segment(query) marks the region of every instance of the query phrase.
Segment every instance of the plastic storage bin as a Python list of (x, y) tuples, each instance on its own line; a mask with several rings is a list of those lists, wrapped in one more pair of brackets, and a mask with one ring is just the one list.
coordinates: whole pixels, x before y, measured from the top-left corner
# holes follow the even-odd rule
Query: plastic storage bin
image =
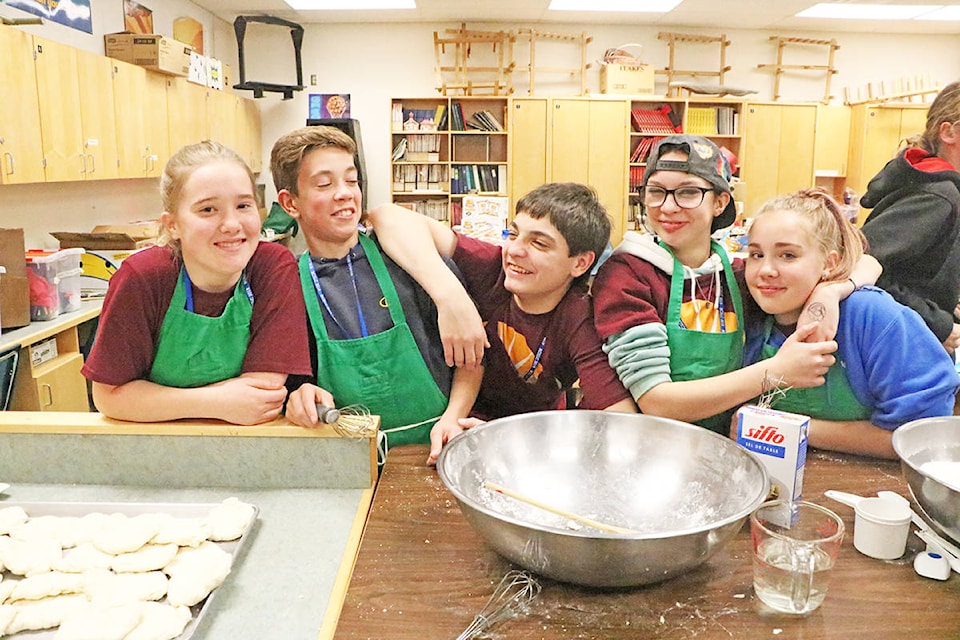
[(63, 312), (78, 310), (80, 305), (79, 282), (82, 271), (80, 264), (84, 248), (71, 248), (53, 252), (32, 250), (26, 252), (30, 290), (30, 315), (32, 321), (52, 320)]

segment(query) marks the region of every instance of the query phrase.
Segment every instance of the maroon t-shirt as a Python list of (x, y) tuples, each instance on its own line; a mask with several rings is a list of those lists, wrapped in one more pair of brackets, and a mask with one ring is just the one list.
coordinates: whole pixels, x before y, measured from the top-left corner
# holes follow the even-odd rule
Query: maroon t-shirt
[[(460, 234), (453, 259), (463, 274), (467, 289), (476, 301), (491, 345), (486, 354), (483, 382), (471, 415), (487, 419), (528, 412), (563, 408), (564, 394), (579, 378), (583, 394), (579, 409), (603, 409), (631, 396), (609, 365), (594, 326), (590, 300), (583, 290), (570, 289), (553, 311), (543, 314), (529, 314), (522, 311), (504, 286), (500, 247)], [(534, 360), (538, 364), (531, 373)]]
[[(181, 264), (168, 247), (152, 247), (136, 253), (125, 260), (111, 278), (104, 302), (94, 345), (82, 371), (85, 377), (96, 382), (117, 386), (138, 379), (146, 379), (152, 367), (161, 327), (178, 279)], [(254, 296), (248, 348), (242, 366), (242, 372), (269, 372), (307, 375), (311, 373), (305, 308), (295, 259), (286, 247), (261, 241), (246, 268), (246, 276)], [(193, 287), (195, 313), (217, 318), (222, 312), (235, 290), (213, 294)]]

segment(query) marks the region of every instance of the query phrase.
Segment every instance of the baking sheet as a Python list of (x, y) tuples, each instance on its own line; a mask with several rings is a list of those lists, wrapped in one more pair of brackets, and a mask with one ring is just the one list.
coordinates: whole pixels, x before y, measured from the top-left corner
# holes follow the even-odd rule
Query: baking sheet
[[(0, 504), (0, 508), (20, 506), (30, 518), (42, 516), (79, 517), (92, 513), (120, 513), (129, 517), (151, 513), (168, 514), (177, 518), (202, 518), (221, 503), (152, 503), (138, 502), (134, 503), (100, 502), (17, 502), (4, 500)], [(221, 587), (218, 587), (204, 600), (190, 608), (192, 617), (181, 635), (177, 636), (174, 640), (187, 640), (191, 638), (203, 618), (210, 609)], [(235, 573), (238, 554), (245, 544), (259, 515), (259, 507), (252, 505), (254, 509), (254, 515), (238, 540), (224, 542), (213, 542), (232, 556), (231, 573), (226, 577), (225, 582)], [(26, 631), (3, 637), (13, 640), (53, 640), (57, 632), (57, 628), (39, 631)], [(11, 574), (4, 572), (4, 578)], [(158, 602), (166, 602), (164, 598)]]

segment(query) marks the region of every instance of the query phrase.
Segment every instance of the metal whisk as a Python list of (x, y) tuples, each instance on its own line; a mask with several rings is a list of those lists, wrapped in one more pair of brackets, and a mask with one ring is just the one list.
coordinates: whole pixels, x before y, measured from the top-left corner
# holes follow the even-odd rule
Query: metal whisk
[(472, 640), (480, 637), (487, 629), (505, 619), (513, 616), (515, 612), (525, 610), (526, 606), (535, 599), (540, 592), (541, 586), (537, 580), (528, 572), (515, 570), (510, 570), (502, 579), (481, 610), (466, 629), (455, 640)]
[(374, 435), (377, 431), (376, 421), (367, 408), (361, 405), (351, 405), (340, 408), (329, 407), (318, 403), (317, 408), (318, 417), (321, 423), (331, 425), (335, 432), (344, 437), (365, 437)]

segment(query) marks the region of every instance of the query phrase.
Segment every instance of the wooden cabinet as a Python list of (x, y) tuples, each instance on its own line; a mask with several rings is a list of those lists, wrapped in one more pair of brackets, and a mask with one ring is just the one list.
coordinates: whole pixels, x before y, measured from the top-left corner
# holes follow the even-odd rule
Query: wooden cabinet
[(166, 85), (166, 77), (148, 71), (144, 68), (117, 60), (110, 60), (113, 71), (114, 109), (117, 127), (119, 178), (159, 177), (169, 155)]
[(817, 112), (817, 104), (781, 104), (749, 103), (746, 108), (744, 120), (745, 139), (742, 177), (746, 185), (746, 197), (744, 203), (744, 215), (750, 218), (766, 200), (776, 195), (811, 187), (814, 183), (814, 146)]
[(612, 222), (611, 241), (616, 245), (622, 237), (627, 199), (627, 173), (625, 160), (628, 143), (628, 104), (624, 99), (551, 98), (521, 97), (510, 99), (510, 194), (514, 206), (518, 199), (544, 182), (570, 181), (588, 184), (595, 189)]
[(40, 182), (44, 181), (43, 150), (40, 131), (40, 111), (36, 76), (32, 62), (33, 51), (31, 36), (15, 29), (0, 25), (0, 94), (7, 97), (0, 109), (0, 184), (11, 184)]
[[(58, 355), (51, 360), (38, 364), (31, 363), (30, 345), (24, 346), (20, 352), (10, 408), (15, 411), (89, 411), (89, 404), (86, 381), (81, 372), (83, 357), (79, 350), (78, 332), (76, 326), (71, 326), (54, 334)], [(61, 323), (60, 319), (51, 323)]]
[(117, 126), (115, 114), (115, 98), (113, 88), (113, 66), (110, 59), (77, 49), (77, 74), (80, 90), (80, 107), (84, 180), (119, 178), (119, 168), (117, 138)]
[(847, 173), (850, 131), (851, 112), (849, 107), (842, 105), (818, 105), (817, 110), (814, 158), (814, 171), (816, 177), (845, 177)]
[(0, 112), (0, 184), (30, 183), (160, 176), (172, 150), (206, 138), (216, 139), (235, 149), (257, 173), (262, 169), (260, 112), (254, 101), (186, 82), (185, 78), (174, 78), (114, 59), (97, 55), (0, 25), (0, 94), (16, 98), (7, 101)]
[(119, 176), (115, 115), (113, 105), (112, 67), (108, 59), (42, 38), (34, 37), (35, 67), (38, 88), (45, 180), (49, 182), (103, 179), (114, 178)]
[(45, 176), (47, 182), (84, 180), (84, 162), (81, 111), (77, 107), (80, 97), (80, 87), (77, 70), (77, 53), (76, 49), (42, 38), (34, 37), (35, 67), (38, 87)]
[[(869, 182), (898, 152), (910, 136), (922, 133), (924, 129), (928, 104), (914, 104), (916, 105), (882, 106), (857, 105), (851, 108), (850, 141), (848, 161), (847, 184), (862, 196), (865, 192)], [(860, 219), (861, 223), (867, 210), (862, 209)]]
[(611, 243), (618, 244), (624, 233), (624, 213), (627, 207), (627, 172), (624, 160), (628, 151), (628, 105), (626, 101), (576, 98), (555, 98), (550, 109), (551, 118), (549, 155), (550, 161), (550, 181), (571, 181), (587, 184), (594, 188), (612, 223)]
[[(454, 98), (397, 98), (392, 100), (391, 149), (391, 195), (393, 201), (436, 219), (457, 224), (459, 220), (463, 196), (472, 194), (507, 197), (509, 193), (509, 144), (508, 99), (499, 97), (458, 97)], [(428, 120), (433, 124), (420, 129), (420, 124)], [(470, 122), (476, 123), (479, 128), (469, 126)]]
[(548, 171), (548, 155), (545, 151), (548, 147), (548, 110), (550, 99), (531, 97), (529, 98), (515, 98), (510, 101), (511, 142), (510, 147), (510, 195), (514, 203), (526, 193), (547, 181)]
[(207, 87), (188, 82), (186, 78), (174, 77), (166, 77), (166, 95), (167, 117), (169, 132), (169, 149), (171, 154), (176, 152), (180, 147), (201, 141), (208, 137), (209, 132), (207, 102)]

